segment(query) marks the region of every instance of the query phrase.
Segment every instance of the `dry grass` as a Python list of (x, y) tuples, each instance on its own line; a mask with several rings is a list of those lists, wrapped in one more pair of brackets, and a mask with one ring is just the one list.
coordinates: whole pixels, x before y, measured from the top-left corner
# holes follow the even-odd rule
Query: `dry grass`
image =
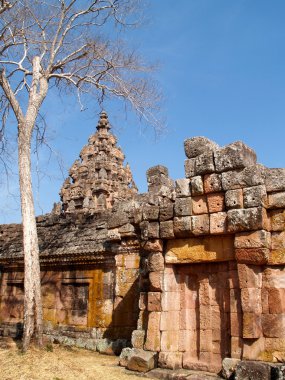
[(33, 348), (26, 354), (22, 354), (14, 344), (8, 348), (0, 348), (0, 379), (3, 380), (93, 380), (142, 380), (142, 378), (131, 373), (127, 373), (127, 371), (121, 367), (117, 366), (118, 358), (116, 357), (101, 355), (95, 352), (74, 348), (67, 348), (56, 345), (52, 346), (52, 352), (47, 349), (40, 350)]

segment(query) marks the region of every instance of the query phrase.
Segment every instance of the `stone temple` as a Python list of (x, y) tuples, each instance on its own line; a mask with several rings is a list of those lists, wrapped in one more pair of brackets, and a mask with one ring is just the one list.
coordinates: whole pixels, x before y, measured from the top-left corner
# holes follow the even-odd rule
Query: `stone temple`
[[(52, 341), (86, 348), (109, 354), (121, 354), (121, 364), (132, 370), (150, 371), (151, 376), (171, 376), (166, 369), (190, 375), (190, 369), (218, 373), (223, 369), (224, 376), (229, 378), (234, 368), (236, 379), (285, 379), (285, 300), (285, 169), (270, 169), (257, 163), (255, 152), (240, 141), (221, 147), (204, 137), (196, 137), (185, 140), (185, 178), (174, 181), (169, 177), (167, 168), (158, 164), (147, 171), (148, 193), (138, 194), (129, 166), (124, 164), (124, 155), (111, 132), (107, 114), (102, 111), (96, 132), (89, 140), (72, 166), (60, 192), (61, 202), (56, 205), (51, 213), (37, 218), (41, 263), (45, 334)], [(0, 335), (16, 337), (21, 335), (23, 314), (23, 261), (21, 224), (0, 225)]]

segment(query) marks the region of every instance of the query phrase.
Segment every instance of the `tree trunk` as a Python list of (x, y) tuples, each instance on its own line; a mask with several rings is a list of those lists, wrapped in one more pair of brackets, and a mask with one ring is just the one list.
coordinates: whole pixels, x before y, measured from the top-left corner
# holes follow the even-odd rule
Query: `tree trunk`
[(19, 127), (18, 142), (19, 176), (21, 200), (21, 205), (23, 232), (24, 266), (25, 273), (24, 286), (25, 290), (24, 299), (24, 322), (23, 351), (27, 350), (31, 339), (34, 334), (37, 345), (42, 345), (43, 322), (42, 313), (41, 288), (40, 274), (39, 251), (34, 206), (32, 187), (31, 168), (31, 132), (26, 132), (30, 129), (25, 126)]

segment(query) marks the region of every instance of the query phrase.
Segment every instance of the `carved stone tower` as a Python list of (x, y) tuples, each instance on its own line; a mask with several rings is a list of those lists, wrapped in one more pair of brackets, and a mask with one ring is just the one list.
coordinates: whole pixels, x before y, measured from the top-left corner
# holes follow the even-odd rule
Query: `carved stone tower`
[(89, 138), (88, 143), (81, 151), (80, 155), (80, 159), (76, 160), (69, 171), (69, 176), (65, 181), (61, 189), (60, 193), (63, 211), (67, 213), (72, 212), (85, 212), (94, 213), (102, 210), (111, 208), (116, 200), (128, 199), (133, 197), (137, 193), (137, 189), (134, 183), (129, 165), (124, 166), (124, 161), (125, 157), (121, 149), (116, 145), (117, 141), (116, 137), (110, 132), (110, 126), (106, 112), (103, 111), (100, 115), (96, 133)]

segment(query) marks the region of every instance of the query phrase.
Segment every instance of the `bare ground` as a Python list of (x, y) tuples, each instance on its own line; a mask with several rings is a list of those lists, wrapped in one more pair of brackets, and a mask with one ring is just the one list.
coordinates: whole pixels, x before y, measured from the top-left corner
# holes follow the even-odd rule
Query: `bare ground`
[(89, 351), (83, 349), (64, 347), (57, 345), (49, 346), (42, 350), (33, 348), (27, 353), (23, 354), (14, 343), (8, 347), (0, 348), (0, 379), (3, 380), (142, 380), (142, 377), (136, 375), (118, 366), (118, 357), (102, 355), (95, 352)]

